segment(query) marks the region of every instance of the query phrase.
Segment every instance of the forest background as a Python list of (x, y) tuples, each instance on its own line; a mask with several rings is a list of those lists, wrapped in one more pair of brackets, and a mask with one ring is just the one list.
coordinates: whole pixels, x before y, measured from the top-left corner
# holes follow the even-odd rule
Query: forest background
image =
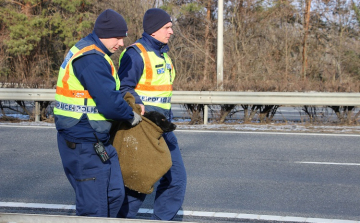
[[(223, 91), (262, 91), (295, 92), (313, 91), (324, 92), (360, 92), (360, 44), (359, 40), (360, 10), (360, 2), (353, 0), (224, 0), (224, 58)], [(143, 15), (148, 8), (157, 7), (164, 9), (172, 16), (174, 33), (170, 43), (170, 54), (177, 72), (177, 79), (174, 85), (174, 90), (185, 91), (217, 91), (216, 59), (217, 53), (217, 14), (218, 2), (214, 0), (111, 0), (104, 1), (86, 0), (0, 0), (0, 88), (10, 83), (8, 87), (55, 88), (59, 68), (68, 50), (79, 40), (91, 32), (97, 16), (105, 9), (111, 8), (123, 15), (127, 22), (129, 30), (128, 36), (125, 40), (125, 46), (129, 45), (141, 36)], [(267, 107), (259, 105), (250, 107), (241, 105), (245, 109), (265, 111), (265, 119), (276, 110), (276, 106)], [(189, 105), (188, 108), (197, 116), (203, 109), (201, 105)], [(230, 113), (234, 106), (221, 106), (222, 115), (219, 120)], [(111, 57), (117, 66), (121, 50)], [(337, 108), (332, 109), (346, 111), (354, 108)]]

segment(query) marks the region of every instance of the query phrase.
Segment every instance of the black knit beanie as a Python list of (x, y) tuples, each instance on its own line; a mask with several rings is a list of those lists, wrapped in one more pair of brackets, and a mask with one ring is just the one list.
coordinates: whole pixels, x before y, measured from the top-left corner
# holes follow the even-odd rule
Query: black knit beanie
[(125, 20), (120, 14), (115, 11), (111, 9), (107, 9), (101, 13), (96, 20), (95, 24), (94, 29), (95, 34), (100, 38), (108, 38), (119, 37), (123, 37), (127, 36), (127, 32), (128, 30), (127, 25)]
[(166, 24), (169, 22), (172, 22), (170, 15), (165, 11), (161, 9), (157, 8), (153, 8), (148, 10), (147, 10), (144, 16), (143, 21), (143, 26), (144, 32), (145, 32), (150, 35), (155, 32), (161, 28)]

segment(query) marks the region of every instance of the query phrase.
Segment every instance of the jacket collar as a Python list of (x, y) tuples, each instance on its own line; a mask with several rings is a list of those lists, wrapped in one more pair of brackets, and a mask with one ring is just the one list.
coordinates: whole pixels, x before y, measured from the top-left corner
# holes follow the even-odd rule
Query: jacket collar
[(100, 40), (98, 36), (94, 33), (96, 32), (94, 32), (90, 33), (87, 37), (84, 38), (90, 40), (96, 43), (94, 44), (96, 45), (105, 53), (109, 56), (111, 56), (113, 53), (110, 52), (104, 45)]
[(161, 42), (157, 40), (148, 34), (144, 32), (142, 35), (142, 39), (146, 42), (145, 43), (152, 47), (156, 52), (157, 50), (160, 54), (163, 53), (167, 53), (169, 51), (169, 47), (168, 45)]

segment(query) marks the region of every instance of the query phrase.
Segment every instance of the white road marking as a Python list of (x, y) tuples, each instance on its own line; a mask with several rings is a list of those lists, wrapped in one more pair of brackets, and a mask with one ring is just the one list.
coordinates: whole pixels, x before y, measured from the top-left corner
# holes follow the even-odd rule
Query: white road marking
[(50, 128), (54, 129), (56, 127), (54, 126), (37, 125), (9, 125), (0, 123), (0, 127), (11, 127), (15, 128), (13, 127), (20, 128)]
[[(335, 223), (359, 223), (359, 221), (338, 219), (311, 218), (290, 216), (285, 216), (263, 215), (251, 214), (237, 213), (215, 212), (191, 211), (181, 210), (176, 214), (183, 216), (209, 217), (222, 218), (242, 219), (255, 220), (273, 221), (290, 222), (297, 222), (318, 223), (322, 222)], [(35, 208), (46, 209), (69, 210), (75, 210), (75, 205), (55, 204), (33, 203), (9, 202), (0, 202), (0, 207), (7, 208), (11, 207), (22, 208)], [(145, 214), (153, 214), (153, 209), (140, 208), (138, 213)]]
[(343, 163), (327, 162), (313, 162), (301, 161), (297, 161), (294, 163), (306, 164), (310, 164), (325, 165), (338, 165), (353, 166), (360, 166), (360, 163)]
[(235, 130), (233, 131), (213, 130), (193, 130), (184, 129), (180, 130), (175, 130), (175, 132), (189, 132), (208, 133), (223, 133), (242, 134), (259, 134), (278, 135), (299, 135), (318, 136), (333, 136), (352, 137), (360, 137), (360, 134), (344, 134), (320, 133), (298, 133), (282, 132), (278, 132), (275, 130), (271, 130), (274, 132), (269, 132), (261, 131), (257, 130), (252, 132), (248, 131)]

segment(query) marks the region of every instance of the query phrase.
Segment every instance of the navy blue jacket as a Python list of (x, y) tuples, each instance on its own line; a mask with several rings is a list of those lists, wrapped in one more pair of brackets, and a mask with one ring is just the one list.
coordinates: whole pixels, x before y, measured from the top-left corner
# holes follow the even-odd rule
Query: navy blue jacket
[[(90, 94), (96, 103), (96, 106), (100, 113), (104, 115), (106, 118), (114, 120), (128, 120), (133, 118), (132, 108), (124, 101), (123, 96), (120, 92), (115, 90), (116, 83), (111, 73), (111, 67), (107, 61), (105, 60), (103, 56), (96, 54), (89, 54), (81, 57), (73, 61), (74, 73), (86, 90), (88, 90)], [(57, 129), (64, 138), (72, 142), (95, 142), (96, 140), (93, 133), (94, 131), (90, 125), (86, 115), (83, 115), (80, 121), (75, 126), (65, 129)], [(112, 54), (102, 43), (94, 32), (84, 38), (84, 39), (93, 41), (104, 52), (111, 57)], [(101, 141), (106, 142), (109, 138), (109, 134), (103, 133), (95, 133)]]
[[(119, 64), (120, 66), (118, 72), (121, 83), (120, 90), (123, 95), (129, 92), (134, 95), (136, 104), (143, 104), (140, 98), (134, 89), (139, 81), (142, 75), (144, 67), (144, 62), (141, 56), (134, 48), (130, 46), (124, 54)], [(150, 47), (152, 48), (157, 56), (164, 58), (162, 53), (168, 53), (169, 49), (168, 45), (161, 42), (152, 37), (148, 34), (144, 32), (141, 39)], [(146, 106), (145, 109), (147, 111), (155, 110), (160, 112), (170, 119), (171, 119), (171, 112), (163, 109), (152, 106)]]

